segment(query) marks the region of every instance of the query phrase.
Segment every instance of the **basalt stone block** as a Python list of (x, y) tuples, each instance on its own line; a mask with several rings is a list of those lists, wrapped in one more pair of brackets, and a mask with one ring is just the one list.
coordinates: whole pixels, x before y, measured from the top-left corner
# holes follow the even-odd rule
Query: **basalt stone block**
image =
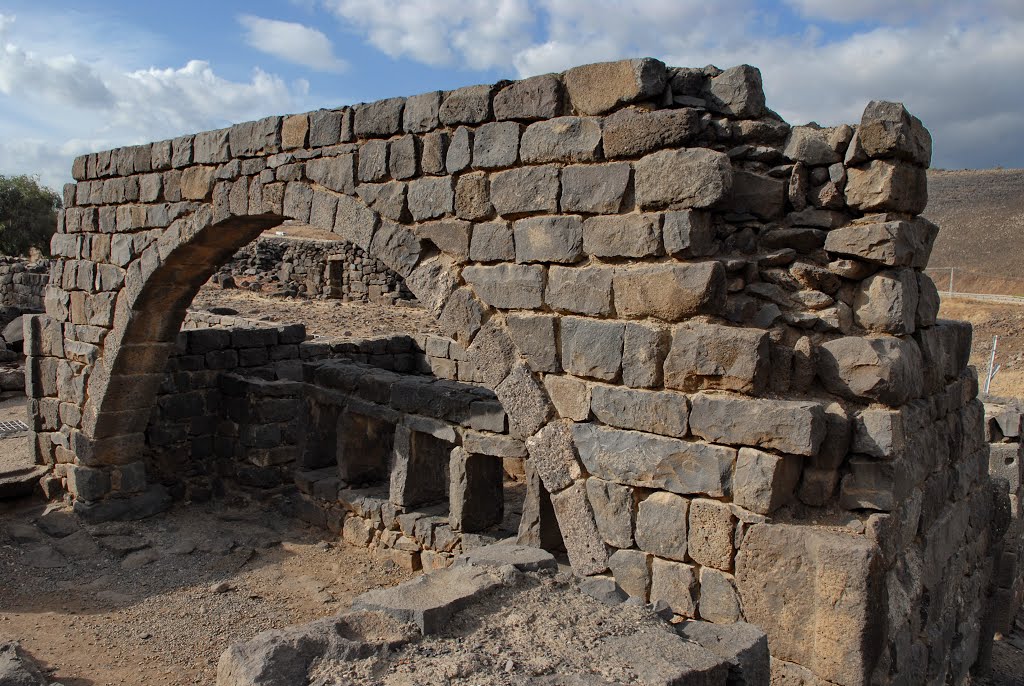
[(572, 263), (581, 259), (583, 255), (583, 223), (580, 217), (571, 215), (561, 216), (526, 218), (515, 222), (513, 227), (516, 256), (516, 262), (522, 263), (529, 262)]
[(807, 165), (812, 166), (829, 165), (841, 161), (841, 157), (828, 142), (828, 131), (817, 127), (808, 125), (809, 126), (796, 126), (791, 129), (784, 151), (784, 156), (795, 162), (802, 162)]
[(348, 154), (311, 160), (306, 164), (306, 174), (308, 178), (316, 183), (339, 193), (350, 195), (355, 192), (355, 178), (356, 172), (355, 155)]
[(388, 141), (369, 141), (359, 146), (358, 159), (358, 177), (361, 182), (379, 182), (388, 179)]
[(864, 111), (856, 135), (857, 151), (850, 151), (854, 155), (863, 155), (869, 158), (893, 158), (909, 162), (927, 168), (930, 164), (932, 149), (931, 136), (918, 118), (910, 115), (902, 103), (881, 101), (870, 101)]
[(513, 122), (493, 122), (480, 126), (474, 133), (472, 163), (475, 168), (490, 169), (514, 166), (519, 158), (519, 139), (522, 126), (517, 123)]
[(306, 114), (299, 114), (284, 117), (282, 121), (281, 133), (282, 137), (282, 145), (283, 149), (288, 150), (307, 147), (310, 129), (309, 122), (309, 116)]
[[(494, 210), (490, 200), (490, 184), (485, 172), (472, 172), (459, 176), (456, 183), (455, 200), (455, 214), (463, 219), (478, 221), (493, 216)], [(508, 258), (490, 258), (493, 259), (512, 259)]]
[(613, 381), (619, 376), (621, 366), (624, 326), (621, 322), (592, 320), (575, 317), (566, 317), (561, 320), (561, 356), (563, 369), (577, 376)]
[(724, 306), (726, 291), (726, 272), (718, 261), (686, 264), (662, 264), (614, 269), (613, 284), (616, 310), (620, 316), (628, 318), (654, 317), (669, 322), (675, 322), (697, 314), (713, 314), (721, 311)]
[(709, 212), (697, 210), (684, 210), (663, 213), (662, 231), (665, 253), (679, 257), (696, 257), (709, 256), (716, 253), (715, 233)]
[(399, 133), (402, 127), (402, 116), (405, 104), (405, 98), (397, 97), (358, 105), (354, 108), (353, 129), (355, 136), (359, 138), (387, 137)]
[(806, 526), (757, 524), (745, 535), (736, 562), (736, 580), (746, 620), (765, 630), (774, 657), (804, 665), (820, 677), (834, 683), (860, 686), (869, 684), (885, 637), (885, 583), (878, 546), (863, 537)]
[(711, 622), (726, 624), (731, 624), (738, 621), (742, 618), (738, 594), (735, 587), (734, 578), (731, 574), (707, 566), (700, 568), (699, 577), (700, 583), (699, 612), (702, 619)]
[(920, 216), (910, 221), (894, 217), (890, 222), (886, 215), (878, 215), (882, 221), (870, 222), (871, 217), (854, 224), (830, 231), (825, 242), (825, 250), (831, 253), (853, 257), (878, 264), (897, 267), (905, 266), (922, 269), (927, 265), (938, 230), (938, 226)]
[(826, 342), (818, 347), (815, 356), (815, 364), (818, 376), (827, 390), (850, 399), (867, 399), (897, 407), (922, 394), (922, 357), (920, 349), (912, 339), (891, 337), (845, 337)]
[(558, 347), (556, 341), (556, 317), (548, 315), (511, 315), (506, 316), (506, 325), (510, 336), (520, 354), (526, 358), (528, 366), (536, 372), (558, 373), (561, 369), (558, 357)]
[(432, 175), (443, 175), (447, 173), (446, 162), (449, 140), (448, 132), (432, 132), (421, 136), (420, 165), (422, 173)]
[(751, 448), (741, 448), (737, 458), (733, 487), (733, 503), (757, 514), (768, 515), (792, 500), (801, 472), (801, 458), (791, 455), (783, 455), (768, 453)]
[[(634, 538), (633, 530), (635, 517), (634, 489), (594, 477), (586, 479), (587, 497), (593, 508), (598, 529), (607, 544), (619, 548), (629, 548), (633, 546)], [(627, 593), (644, 597), (649, 583), (649, 571), (643, 593), (634, 593), (623, 585)], [(610, 567), (615, 575), (615, 565), (610, 561)], [(616, 573), (616, 579), (622, 586), (622, 582)]]
[(396, 179), (408, 179), (419, 175), (418, 159), (419, 138), (410, 134), (389, 142), (388, 161), (390, 175)]
[[(646, 602), (649, 596), (651, 581), (651, 567), (653, 560), (653, 556), (642, 551), (627, 549), (622, 549), (614, 552), (609, 558), (608, 565), (618, 584), (627, 594)], [(599, 518), (598, 523), (600, 529), (601, 523)], [(588, 486), (591, 481), (597, 479), (589, 479)], [(593, 496), (590, 500), (593, 504)]]
[(725, 154), (702, 148), (675, 150), (663, 150), (646, 156), (634, 163), (634, 181), (637, 204), (643, 209), (669, 209), (706, 208), (717, 204), (729, 197), (733, 184), (731, 163)]
[(456, 446), (452, 453), (449, 465), (450, 475), (449, 495), (450, 505), (449, 519), (454, 530), (466, 532), (481, 531), (500, 522), (503, 514), (502, 477), (502, 464), (500, 460), (488, 455), (479, 455), (471, 454)]
[(708, 80), (703, 93), (710, 110), (738, 118), (760, 118), (765, 112), (765, 99), (760, 70), (749, 65), (740, 65), (731, 68)]
[(665, 601), (674, 613), (687, 617), (696, 617), (699, 588), (696, 566), (681, 562), (677, 562), (656, 558), (652, 562), (652, 581), (650, 595), (650, 602)]
[(731, 492), (732, 471), (736, 455), (735, 449), (694, 441), (687, 441), (657, 436), (641, 432), (602, 428), (592, 424), (578, 424), (573, 427), (575, 444), (588, 473), (606, 480), (644, 488), (661, 489), (681, 494), (702, 494), (714, 497), (722, 497)]
[(916, 274), (918, 285), (918, 301), (915, 320), (916, 328), (931, 327), (935, 325), (940, 307), (940, 297), (933, 279), (922, 271)]
[(683, 146), (700, 132), (700, 120), (697, 110), (688, 108), (682, 109), (648, 111), (642, 109), (626, 108), (607, 117), (603, 123), (603, 148), (605, 157), (611, 159), (637, 157), (665, 148)]
[(478, 262), (501, 261), (509, 261), (515, 259), (515, 252), (512, 227), (509, 222), (500, 221), (473, 224), (470, 246), (470, 259)]
[(736, 519), (729, 504), (711, 500), (698, 498), (690, 501), (687, 546), (689, 556), (696, 562), (704, 566), (727, 571), (732, 568), (733, 552), (733, 541)]
[(442, 94), (439, 90), (418, 95), (407, 98), (403, 112), (403, 130), (412, 133), (424, 133), (439, 127), (439, 112)]
[(622, 380), (624, 385), (635, 388), (653, 388), (663, 385), (663, 363), (669, 348), (669, 333), (660, 327), (628, 321), (625, 328), (622, 369)]
[(379, 184), (365, 183), (360, 184), (356, 192), (358, 196), (368, 206), (386, 218), (396, 221), (408, 220), (406, 198), (406, 184), (401, 182), (388, 182)]
[(565, 95), (564, 87), (557, 75), (547, 74), (514, 82), (500, 91), (494, 96), (493, 103), (494, 116), (498, 121), (511, 119), (526, 120), (549, 119), (563, 114)]
[(489, 85), (479, 85), (462, 88), (451, 92), (444, 99), (439, 111), (439, 118), (441, 123), (447, 126), (462, 124), (478, 124), (490, 119), (492, 111), (491, 103), (493, 86)]
[(732, 201), (730, 208), (736, 212), (753, 214), (762, 220), (769, 221), (780, 218), (785, 213), (786, 189), (785, 181), (767, 176), (737, 169), (733, 174)]
[(604, 114), (619, 105), (646, 99), (659, 95), (665, 88), (667, 77), (665, 63), (649, 58), (636, 59), (592, 64), (573, 68), (563, 73), (562, 77), (573, 108), (582, 114), (591, 115)]
[(584, 483), (578, 482), (569, 488), (551, 496), (551, 502), (566, 545), (566, 550), (573, 570), (577, 575), (590, 576), (602, 573), (608, 569), (607, 551), (596, 525), (593, 512), (587, 499)]
[(492, 266), (471, 266), (463, 269), (462, 276), (480, 298), (493, 307), (504, 309), (537, 309), (543, 305), (544, 277), (544, 267), (537, 265), (523, 265), (503, 264)]
[(596, 385), (592, 389), (591, 409), (595, 417), (603, 423), (619, 428), (630, 429), (680, 438), (684, 438), (687, 434), (688, 401), (686, 395), (664, 391), (654, 391), (632, 390), (612, 386)]
[(453, 181), (451, 177), (425, 177), (410, 181), (408, 186), (407, 195), (409, 210), (414, 220), (419, 221), (437, 218), (453, 212), (454, 206), (454, 192)]
[(483, 315), (483, 307), (469, 288), (458, 288), (445, 301), (439, 317), (439, 324), (443, 333), (452, 337), (457, 343), (466, 346), (482, 325)]
[(339, 196), (337, 205), (334, 232), (365, 250), (369, 248), (374, 233), (380, 221), (380, 217), (359, 200), (348, 196)]
[(917, 274), (913, 269), (900, 269), (879, 272), (861, 282), (856, 290), (852, 305), (854, 320), (858, 325), (872, 332), (887, 333), (898, 335), (914, 333), (919, 297)]
[(812, 456), (817, 454), (826, 435), (826, 418), (822, 406), (815, 402), (752, 399), (733, 395), (700, 393), (691, 397), (690, 429), (696, 435), (714, 443), (763, 447), (797, 455)]
[(658, 215), (644, 214), (630, 214), (626, 215), (589, 217), (583, 224), (583, 249), (587, 254), (603, 257), (641, 257), (654, 256), (661, 253), (660, 219)]
[(667, 387), (687, 391), (708, 389), (731, 390), (758, 395), (765, 391), (770, 377), (770, 342), (768, 333), (757, 329), (721, 326), (716, 323), (678, 326), (673, 334), (671, 347), (664, 365), (665, 383)]
[(544, 386), (556, 410), (560, 417), (577, 421), (585, 421), (589, 418), (590, 406), (590, 395), (589, 388), (586, 383), (570, 376), (558, 376), (549, 374), (544, 376)]
[(229, 144), (229, 128), (195, 134), (193, 146), (193, 161), (197, 164), (217, 164), (229, 161), (231, 155)]
[(559, 171), (555, 165), (546, 165), (512, 169), (494, 174), (491, 178), (491, 202), (499, 215), (511, 215), (538, 212), (554, 213), (558, 211), (559, 179)]
[(631, 175), (631, 167), (627, 162), (606, 164), (573, 165), (563, 168), (561, 173), (562, 189), (560, 202), (562, 211), (604, 214), (614, 214), (620, 211)]
[[(771, 679), (771, 664), (767, 637), (761, 629), (754, 625), (732, 620), (737, 623), (715, 624), (703, 621), (686, 621), (675, 626), (677, 632), (686, 639), (700, 644), (729, 663), (727, 686), (757, 686), (769, 684)], [(701, 614), (704, 614), (703, 587), (701, 593)], [(795, 683), (788, 686), (802, 686)], [(805, 682), (803, 686), (812, 686)]]
[(659, 491), (652, 494), (638, 504), (636, 519), (636, 535), (637, 546), (643, 551), (674, 560), (683, 561), (687, 559), (688, 523), (689, 500), (673, 493)]
[(848, 205), (863, 212), (874, 211), (905, 212), (918, 215), (927, 206), (927, 176), (924, 168), (906, 162), (883, 160), (874, 160), (861, 167), (852, 167), (847, 170), (848, 177), (845, 189), (845, 197)]
[(587, 162), (599, 159), (601, 144), (601, 126), (595, 119), (576, 117), (560, 117), (553, 119), (536, 122), (527, 127), (523, 134), (520, 149), (520, 155), (524, 163), (533, 164), (552, 162)]
[(471, 226), (471, 222), (455, 219), (436, 220), (416, 225), (415, 230), (417, 235), (432, 242), (438, 249), (460, 261), (464, 261), (469, 257)]
[(549, 270), (545, 301), (548, 306), (556, 310), (594, 316), (611, 314), (611, 304), (613, 269), (601, 267), (590, 267), (576, 268), (553, 266)]
[(346, 114), (339, 110), (318, 110), (309, 114), (308, 133), (308, 142), (311, 147), (322, 147), (338, 144), (342, 138), (343, 120)]
[(582, 475), (571, 431), (565, 422), (551, 422), (535, 435), (525, 439), (526, 447), (535, 468), (548, 492), (556, 493), (569, 487)]

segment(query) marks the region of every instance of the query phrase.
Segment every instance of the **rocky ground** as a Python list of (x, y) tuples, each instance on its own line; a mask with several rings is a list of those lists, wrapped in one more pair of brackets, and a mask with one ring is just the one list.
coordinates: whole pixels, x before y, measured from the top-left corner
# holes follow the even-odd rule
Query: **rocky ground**
[(0, 506), (0, 641), (16, 640), (64, 686), (213, 684), (218, 659), (228, 645), (268, 629), (301, 623), (345, 609), (353, 597), (369, 589), (396, 584), (410, 576), (390, 563), (376, 562), (365, 549), (346, 546), (326, 532), (309, 529), (271, 504), (261, 506), (238, 501), (178, 507), (166, 514), (139, 522), (85, 526), (61, 513), (46, 513), (41, 501)]
[(1003, 367), (994, 378), (991, 389), (991, 395), (1002, 397), (1024, 397), (1024, 303), (1000, 303), (974, 299), (943, 297), (939, 317), (970, 321), (974, 327), (973, 341), (970, 361), (978, 370), (980, 383), (983, 389), (991, 351), (993, 336), (999, 335), (996, 362)]

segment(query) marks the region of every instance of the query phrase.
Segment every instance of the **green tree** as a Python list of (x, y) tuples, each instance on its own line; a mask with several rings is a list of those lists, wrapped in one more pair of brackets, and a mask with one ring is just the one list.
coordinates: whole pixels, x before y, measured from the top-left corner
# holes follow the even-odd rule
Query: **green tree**
[(51, 189), (41, 185), (36, 178), (28, 175), (8, 176), (0, 175), (0, 253), (11, 255), (26, 255), (31, 247), (37, 247), (45, 254), (49, 254), (50, 237), (56, 232), (58, 210), (63, 206), (59, 195)]

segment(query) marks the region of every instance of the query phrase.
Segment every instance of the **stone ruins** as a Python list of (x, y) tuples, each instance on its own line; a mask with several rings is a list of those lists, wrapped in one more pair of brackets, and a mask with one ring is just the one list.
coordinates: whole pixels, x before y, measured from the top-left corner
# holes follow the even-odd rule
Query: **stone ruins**
[[(67, 492), (81, 516), (94, 521), (152, 515), (175, 498), (214, 498), (227, 481), (259, 489), (294, 483), (303, 495), (300, 515), (414, 569), (447, 567), (455, 555), (515, 531), (521, 544), (564, 549), (577, 577), (610, 576), (632, 597), (669, 606), (678, 617), (756, 624), (767, 633), (777, 684), (960, 684), (985, 656), (997, 619), (992, 612), (1022, 594), (1006, 529), (1020, 514), (1020, 420), (986, 418), (969, 358), (971, 326), (937, 319), (938, 293), (923, 272), (938, 228), (922, 218), (932, 143), (924, 126), (898, 103), (870, 101), (858, 126), (790, 126), (766, 106), (758, 69), (670, 68), (653, 58), (582, 66), (557, 74), (286, 116), (79, 157), (66, 188), (43, 315), (27, 317), (25, 348), (36, 460), (52, 468), (42, 485), (51, 498)], [(261, 233), (290, 220), (332, 232), (393, 272), (439, 322), (445, 335), (353, 341), (306, 341), (305, 329), (185, 313), (199, 287)], [(503, 492), (503, 472), (516, 477), (518, 496)]]

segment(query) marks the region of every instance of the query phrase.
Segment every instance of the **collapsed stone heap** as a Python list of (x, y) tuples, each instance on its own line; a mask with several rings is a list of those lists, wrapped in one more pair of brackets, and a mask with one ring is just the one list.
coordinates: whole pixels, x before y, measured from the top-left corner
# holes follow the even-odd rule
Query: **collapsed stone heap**
[(579, 67), (559, 74), (244, 123), (227, 129), (80, 157), (52, 249), (58, 258), (46, 296), (47, 315), (29, 324), (29, 385), (37, 407), (36, 446), (59, 475), (106, 474), (117, 498), (119, 475), (144, 464), (143, 433), (174, 337), (194, 292), (233, 251), (287, 218), (336, 232), (395, 270), (465, 353), (456, 374), (491, 387), (506, 410), (510, 436), (525, 441), (530, 492), (520, 538), (539, 542), (556, 522), (577, 574), (611, 573), (633, 596), (665, 601), (679, 614), (730, 622), (742, 618), (765, 628), (780, 671), (838, 684), (963, 682), (978, 653), (989, 580), (992, 502), (976, 377), (966, 368), (971, 332), (966, 324), (936, 321), (936, 288), (922, 273), (938, 228), (916, 215), (924, 208), (931, 139), (919, 121), (897, 103), (871, 102), (858, 127), (790, 126), (765, 107), (759, 72), (751, 67), (686, 69), (644, 59)]

